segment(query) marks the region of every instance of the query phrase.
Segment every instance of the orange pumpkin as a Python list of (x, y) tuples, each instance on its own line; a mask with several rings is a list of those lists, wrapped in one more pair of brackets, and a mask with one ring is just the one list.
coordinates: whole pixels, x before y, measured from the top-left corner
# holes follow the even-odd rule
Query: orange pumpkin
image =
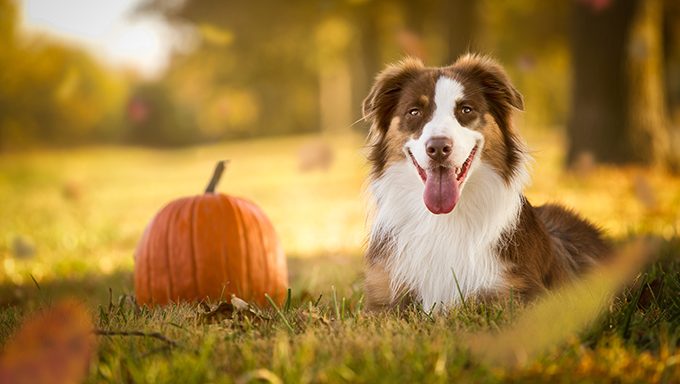
[(281, 302), (287, 289), (287, 267), (285, 258), (272, 225), (261, 209), (251, 202), (244, 199), (215, 193), (214, 191), (224, 169), (224, 162), (219, 162), (205, 194), (176, 200), (164, 207), (151, 222), (144, 233), (136, 251), (134, 276), (137, 301), (143, 304), (166, 304), (171, 302), (226, 298), (233, 294), (243, 299), (263, 305), (267, 303), (265, 292), (276, 301)]

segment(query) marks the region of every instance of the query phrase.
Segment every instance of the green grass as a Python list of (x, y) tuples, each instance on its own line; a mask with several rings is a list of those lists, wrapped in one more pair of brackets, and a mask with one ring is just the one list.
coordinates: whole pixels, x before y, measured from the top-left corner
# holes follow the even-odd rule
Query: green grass
[[(659, 170), (594, 168), (575, 174), (560, 172), (561, 146), (558, 137), (533, 134), (529, 141), (535, 152), (534, 181), (527, 193), (532, 202), (560, 201), (574, 207), (605, 228), (618, 244), (646, 234), (656, 238), (655, 260), (609, 303), (602, 314), (565, 338), (515, 364), (497, 363), (467, 349), (479, 338), (500, 336), (541, 304), (471, 302), (444, 315), (433, 315), (416, 308), (378, 315), (366, 313), (362, 307), (361, 250), (366, 231), (364, 199), (361, 190), (366, 171), (359, 136), (326, 137), (335, 150), (335, 160), (329, 171), (300, 172), (297, 165), (299, 149), (315, 138), (299, 137), (260, 140), (168, 151), (127, 148), (93, 148), (0, 156), (0, 342), (4, 342), (26, 317), (63, 297), (74, 296), (86, 302), (99, 330), (159, 332), (177, 345), (150, 337), (128, 336), (99, 336), (99, 351), (90, 372), (89, 382), (197, 382), (244, 382), (258, 378), (287, 382), (680, 382), (680, 242), (677, 235), (680, 224), (680, 180)], [(152, 215), (172, 198), (199, 193), (205, 187), (216, 160), (226, 158), (232, 161), (218, 190), (247, 197), (261, 205), (274, 223), (289, 258), (292, 295), (289, 305), (244, 312), (225, 311), (226, 305), (207, 315), (203, 306), (187, 304), (151, 309), (134, 305), (131, 271), (135, 244)], [(510, 340), (511, 349), (534, 340)], [(536, 332), (550, 332), (550, 320), (547, 327), (536, 326)], [(566, 317), (564, 313), (548, 313), (555, 317)], [(497, 348), (509, 348), (499, 340)]]

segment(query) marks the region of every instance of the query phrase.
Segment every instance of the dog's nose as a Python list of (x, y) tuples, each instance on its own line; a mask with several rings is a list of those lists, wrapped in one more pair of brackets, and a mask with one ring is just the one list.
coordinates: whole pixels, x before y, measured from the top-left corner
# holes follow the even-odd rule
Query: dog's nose
[(452, 151), (452, 147), (453, 143), (451, 139), (447, 137), (441, 136), (437, 136), (429, 139), (426, 143), (426, 152), (431, 159), (438, 162), (441, 162), (447, 159), (450, 155)]

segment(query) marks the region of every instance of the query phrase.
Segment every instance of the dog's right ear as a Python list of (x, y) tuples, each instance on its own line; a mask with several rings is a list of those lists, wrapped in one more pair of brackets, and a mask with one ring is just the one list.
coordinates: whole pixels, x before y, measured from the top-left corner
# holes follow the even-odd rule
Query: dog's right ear
[(363, 118), (384, 133), (388, 128), (403, 87), (411, 80), (424, 68), (423, 64), (419, 59), (413, 58), (407, 58), (400, 62), (389, 66), (378, 74), (371, 90), (363, 103)]

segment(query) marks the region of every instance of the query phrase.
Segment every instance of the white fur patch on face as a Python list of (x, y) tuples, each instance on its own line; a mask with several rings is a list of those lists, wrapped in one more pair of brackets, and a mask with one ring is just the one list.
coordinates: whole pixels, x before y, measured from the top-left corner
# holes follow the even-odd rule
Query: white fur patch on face
[(410, 161), (406, 159), (387, 168), (383, 175), (370, 184), (370, 189), (376, 201), (370, 241), (377, 241), (386, 236), (393, 240), (394, 252), (387, 260), (386, 269), (389, 274), (393, 299), (401, 293), (397, 289), (405, 287), (421, 301), (424, 309), (429, 310), (433, 307), (440, 309), (459, 303), (460, 295), (456, 283), (457, 278), (462, 296), (467, 297), (483, 291), (501, 287), (503, 266), (495, 254), (496, 247), (503, 241), (502, 234), (517, 224), (522, 205), (522, 189), (527, 178), (524, 163), (520, 167), (520, 175), (509, 186), (492, 168), (481, 161), (476, 172), (470, 176), (467, 182), (468, 193), (451, 213), (446, 215), (432, 215), (426, 208), (422, 198), (424, 187)]
[(435, 85), (434, 99), (435, 107), (431, 120), (425, 124), (421, 135), (416, 139), (412, 139), (407, 142), (405, 150), (410, 150), (418, 164), (424, 169), (429, 168), (429, 158), (426, 152), (426, 144), (431, 137), (447, 137), (452, 139), (453, 145), (451, 159), (454, 167), (461, 167), (470, 154), (476, 144), (478, 148), (476, 157), (470, 167), (469, 174), (473, 172), (478, 159), (481, 155), (484, 139), (481, 133), (462, 126), (455, 117), (454, 111), (457, 102), (464, 97), (464, 87), (457, 81), (445, 76), (440, 76)]

